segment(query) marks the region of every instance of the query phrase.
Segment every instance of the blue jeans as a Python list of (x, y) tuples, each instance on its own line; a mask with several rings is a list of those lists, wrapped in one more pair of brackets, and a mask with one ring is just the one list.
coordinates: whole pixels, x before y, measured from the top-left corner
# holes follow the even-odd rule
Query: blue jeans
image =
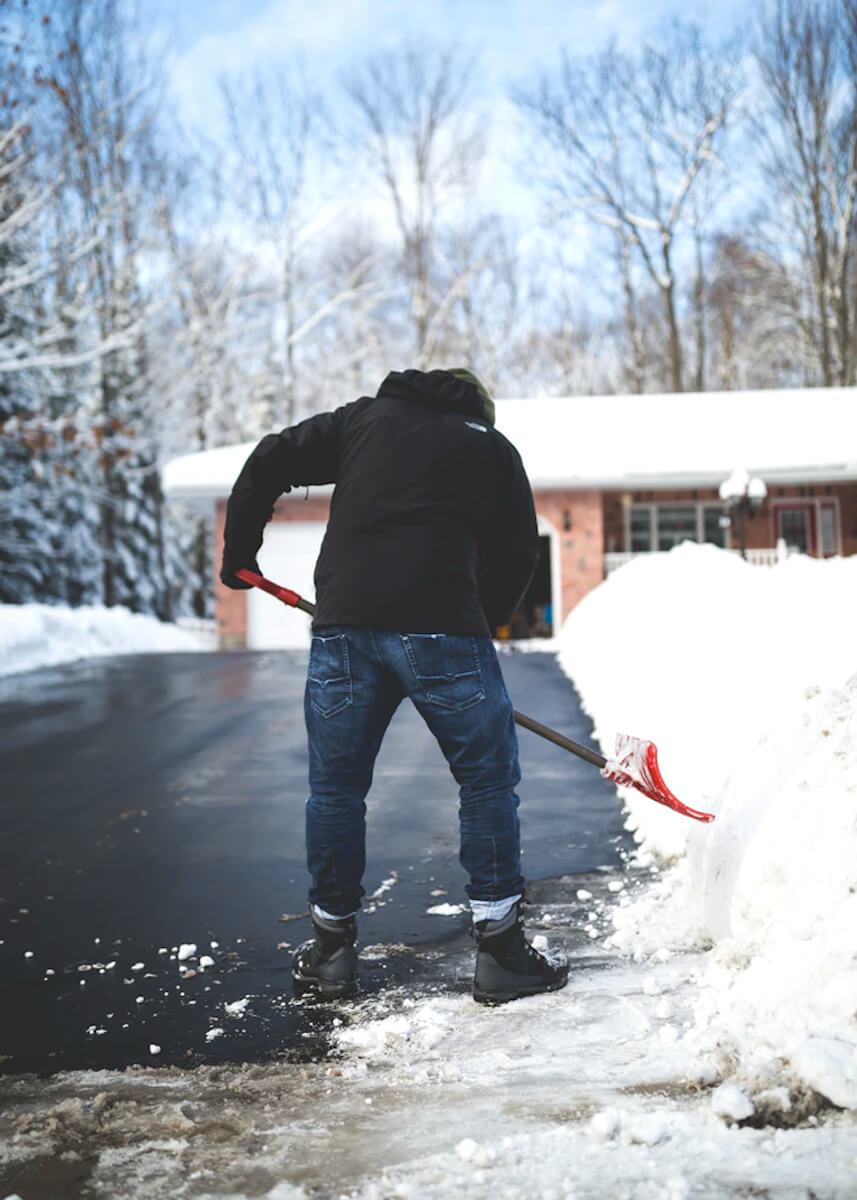
[(468, 896), (475, 900), (496, 900), (522, 893), (517, 785), (521, 779), (513, 711), (491, 639), (437, 634), (404, 634), (329, 626), (313, 634), (305, 696), (305, 715), (308, 734), (310, 795), (306, 811), (307, 860), (312, 882), (308, 900), (333, 916), (344, 916), (359, 909), (365, 863), (365, 801), (382, 738), (403, 697), (410, 697), (441, 747), (459, 788), (460, 862), (469, 875)]

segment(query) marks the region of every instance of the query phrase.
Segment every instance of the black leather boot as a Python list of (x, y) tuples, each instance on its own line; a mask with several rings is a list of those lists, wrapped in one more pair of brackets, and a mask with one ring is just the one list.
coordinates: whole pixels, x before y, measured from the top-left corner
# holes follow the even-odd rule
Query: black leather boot
[(321, 917), (311, 908), (314, 938), (300, 945), (293, 956), (292, 973), (297, 994), (313, 993), (325, 999), (336, 999), (354, 996), (358, 989), (358, 957), (354, 947), (357, 933), (355, 916), (335, 920)]
[(473, 992), (475, 1001), (486, 1004), (500, 1004), (531, 995), (561, 988), (567, 983), (568, 965), (565, 958), (549, 959), (533, 948), (524, 935), (524, 924), (519, 901), (502, 919), (474, 922), (473, 933), (477, 943), (477, 952)]

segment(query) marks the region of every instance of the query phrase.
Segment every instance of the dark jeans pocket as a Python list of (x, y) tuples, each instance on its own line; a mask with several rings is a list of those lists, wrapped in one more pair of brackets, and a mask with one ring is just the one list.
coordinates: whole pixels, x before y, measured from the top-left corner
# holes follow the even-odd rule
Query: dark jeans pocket
[(313, 634), (308, 671), (308, 694), (312, 706), (322, 717), (329, 718), (339, 713), (352, 704), (353, 694), (347, 638), (341, 634)]
[(403, 642), (412, 671), (427, 700), (450, 710), (464, 710), (484, 700), (485, 692), (475, 639), (442, 634), (403, 634)]

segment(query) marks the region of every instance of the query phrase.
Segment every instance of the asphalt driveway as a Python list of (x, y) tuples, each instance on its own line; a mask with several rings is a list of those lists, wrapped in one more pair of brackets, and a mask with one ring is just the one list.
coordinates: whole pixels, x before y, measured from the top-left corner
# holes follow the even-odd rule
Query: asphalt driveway
[[(9, 1072), (165, 1062), (247, 1060), (279, 1053), (311, 1055), (323, 1020), (290, 995), (289, 951), (309, 934), (303, 852), (306, 765), (302, 713), (304, 655), (299, 652), (132, 656), (87, 662), (0, 679), (0, 1069)], [(457, 861), (456, 790), (440, 752), (409, 705), (395, 716), (381, 752), (369, 801), (369, 861), (365, 885), (372, 898), (361, 921), (365, 987), (370, 990), (435, 971), (444, 943), (462, 942), (466, 916), (427, 913), (433, 905), (463, 905), (465, 879)], [(613, 789), (586, 763), (521, 731), (524, 871), (533, 880), (615, 867), (628, 843)], [(582, 742), (591, 738), (590, 723), (551, 655), (511, 652), (501, 660), (515, 706)], [(244, 1021), (249, 997), (257, 1019)]]

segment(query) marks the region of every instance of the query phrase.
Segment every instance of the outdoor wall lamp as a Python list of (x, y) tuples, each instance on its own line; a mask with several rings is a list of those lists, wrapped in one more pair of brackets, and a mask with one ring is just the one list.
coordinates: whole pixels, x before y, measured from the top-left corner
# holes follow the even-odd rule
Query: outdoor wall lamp
[(720, 486), (719, 491), (720, 498), (727, 505), (728, 513), (723, 524), (731, 527), (731, 515), (734, 510), (738, 517), (739, 543), (741, 556), (746, 560), (746, 526), (747, 516), (757, 511), (767, 496), (767, 487), (760, 477), (751, 477), (745, 468), (736, 468)]

